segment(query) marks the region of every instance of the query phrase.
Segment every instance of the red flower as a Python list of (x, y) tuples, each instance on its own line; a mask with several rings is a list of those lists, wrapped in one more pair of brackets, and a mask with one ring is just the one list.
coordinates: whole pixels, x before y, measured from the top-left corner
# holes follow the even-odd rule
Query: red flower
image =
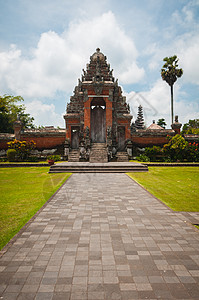
[(188, 144), (191, 145), (191, 143)]

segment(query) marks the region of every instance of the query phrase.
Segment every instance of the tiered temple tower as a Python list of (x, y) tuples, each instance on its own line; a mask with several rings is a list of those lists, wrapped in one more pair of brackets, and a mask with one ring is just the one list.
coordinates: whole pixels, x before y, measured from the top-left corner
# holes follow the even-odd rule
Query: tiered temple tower
[(130, 125), (132, 117), (130, 114), (130, 110), (129, 106), (126, 102), (126, 98), (122, 94), (121, 88), (118, 84), (118, 80), (113, 77), (113, 70), (111, 70), (105, 55), (97, 48), (95, 53), (90, 58), (90, 62), (87, 66), (86, 72), (84, 69), (82, 76), (74, 90), (74, 94), (70, 99), (70, 103), (68, 103), (65, 117), (66, 127), (66, 139), (70, 149), (80, 149), (80, 156), (85, 157), (86, 154), (88, 159), (89, 157), (90, 150), (94, 144), (103, 143), (107, 148), (107, 157), (112, 158), (117, 151), (125, 151), (125, 143), (131, 138)]

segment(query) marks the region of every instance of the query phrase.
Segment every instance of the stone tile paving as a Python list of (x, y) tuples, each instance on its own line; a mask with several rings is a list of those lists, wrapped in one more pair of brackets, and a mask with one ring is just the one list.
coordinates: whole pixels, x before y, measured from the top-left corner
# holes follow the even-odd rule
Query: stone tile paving
[(0, 299), (25, 299), (48, 300), (87, 299), (91, 300), (110, 299), (199, 299), (199, 231), (183, 221), (188, 220), (183, 214), (173, 212), (143, 189), (125, 174), (105, 174), (101, 173), (85, 174), (79, 173), (72, 176), (46, 206), (20, 235), (0, 260)]

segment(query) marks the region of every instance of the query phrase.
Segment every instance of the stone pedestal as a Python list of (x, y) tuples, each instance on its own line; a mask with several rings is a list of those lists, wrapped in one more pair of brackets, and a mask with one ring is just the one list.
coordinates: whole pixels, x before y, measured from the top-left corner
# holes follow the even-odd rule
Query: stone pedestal
[(176, 134), (180, 134), (180, 131), (182, 124), (178, 122), (178, 116), (175, 116), (175, 121), (171, 126), (173, 130), (174, 130)]
[(15, 121), (13, 126), (14, 130), (15, 139), (18, 140), (20, 140), (21, 136), (22, 122), (20, 120), (16, 120), (18, 121)]

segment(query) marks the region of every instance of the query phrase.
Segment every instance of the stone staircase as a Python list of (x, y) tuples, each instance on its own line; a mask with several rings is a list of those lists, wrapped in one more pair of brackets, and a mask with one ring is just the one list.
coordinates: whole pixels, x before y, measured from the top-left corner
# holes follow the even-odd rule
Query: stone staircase
[(79, 162), (79, 154), (80, 156), (79, 150), (73, 149), (69, 152), (68, 159), (68, 161), (71, 162)]
[(79, 173), (119, 173), (138, 172), (146, 172), (148, 171), (148, 167), (139, 163), (129, 162), (113, 162), (101, 163), (97, 162), (93, 163), (87, 162), (62, 162), (64, 163), (59, 163), (55, 164), (50, 167), (49, 173), (60, 173), (64, 172)]
[(92, 147), (91, 148), (90, 156), (89, 161), (91, 163), (99, 162), (104, 163), (108, 162), (108, 156), (106, 143), (93, 143)]
[(122, 151), (124, 152), (117, 152), (117, 162), (128, 162), (129, 160), (128, 155), (126, 151)]

